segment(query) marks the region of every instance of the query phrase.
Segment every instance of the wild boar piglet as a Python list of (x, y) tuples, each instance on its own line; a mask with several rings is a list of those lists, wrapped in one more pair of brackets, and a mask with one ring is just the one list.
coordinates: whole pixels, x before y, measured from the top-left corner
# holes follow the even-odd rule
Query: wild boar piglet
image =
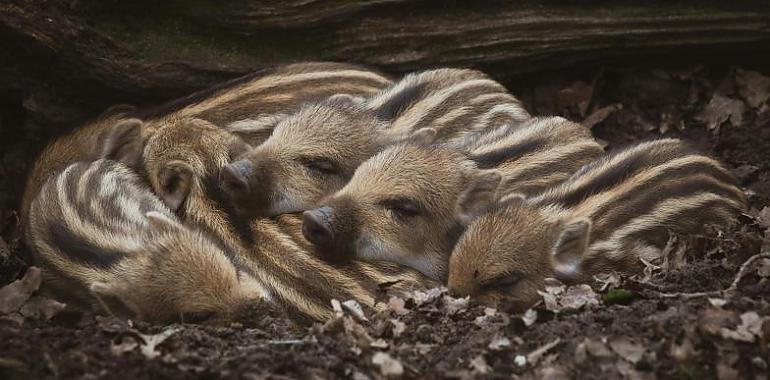
[(98, 160), (91, 163), (80, 162), (69, 166), (46, 182), (31, 205), (31, 222), (25, 235), (25, 242), (32, 252), (36, 263), (43, 269), (46, 286), (69, 302), (127, 318), (163, 323), (181, 320), (196, 322), (215, 320), (231, 320), (250, 309), (262, 307), (265, 295), (260, 285), (244, 271), (235, 256), (220, 242), (201, 231), (182, 225), (139, 176), (121, 163), (108, 160)]
[(268, 216), (303, 211), (313, 207), (322, 198), (342, 188), (360, 164), (388, 146), (407, 139), (428, 139), (450, 140), (458, 138), (466, 132), (500, 124), (523, 121), (530, 117), (519, 101), (508, 93), (503, 86), (477, 71), (456, 69), (439, 69), (408, 75), (390, 87), (369, 98), (361, 99), (343, 96), (332, 97), (326, 101), (307, 105), (277, 123), (272, 134), (266, 142), (256, 147), (222, 170), (219, 182), (243, 214)]
[(715, 160), (697, 152), (677, 139), (660, 139), (619, 150), (585, 166), (562, 184), (527, 199), (517, 194), (509, 195), (490, 211), (471, 224), (460, 239), (450, 258), (448, 284), (450, 291), (457, 296), (469, 296), (489, 306), (504, 305), (520, 312), (538, 300), (546, 278), (552, 277), (568, 283), (590, 282), (595, 275), (612, 272), (635, 274), (643, 268), (642, 261), (658, 258), (672, 235), (704, 235), (707, 226), (722, 230), (730, 228), (746, 207), (746, 198), (731, 173)]
[(354, 258), (366, 260), (386, 260), (409, 266), (436, 280), (445, 280), (449, 256), (457, 240), (472, 221), (487, 210), (498, 198), (510, 192), (532, 195), (567, 178), (583, 165), (601, 154), (603, 150), (584, 127), (559, 117), (532, 118), (516, 128), (501, 126), (503, 133), (491, 128), (480, 144), (466, 147), (469, 152), (452, 145), (408, 142), (393, 145), (362, 164), (345, 187), (320, 202), (321, 207), (303, 213), (303, 230), (306, 238), (318, 246), (328, 260), (338, 260)]

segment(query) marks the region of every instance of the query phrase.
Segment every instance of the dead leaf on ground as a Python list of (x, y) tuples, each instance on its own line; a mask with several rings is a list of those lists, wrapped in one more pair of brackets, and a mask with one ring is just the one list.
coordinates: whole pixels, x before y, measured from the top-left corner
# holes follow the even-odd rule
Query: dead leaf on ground
[(419, 306), (426, 303), (430, 302), (436, 299), (446, 292), (446, 288), (433, 288), (426, 291), (416, 290), (409, 294), (410, 298), (414, 301), (415, 305)]
[(35, 295), (30, 298), (22, 307), (20, 310), (21, 315), (29, 319), (41, 319), (46, 321), (52, 318), (60, 312), (65, 309), (66, 305), (55, 300), (44, 297), (43, 296)]
[(538, 348), (527, 355), (527, 362), (531, 363), (533, 367), (552, 349), (556, 347), (560, 342), (560, 338), (557, 338), (552, 341)]
[(606, 273), (594, 276), (594, 280), (601, 284), (599, 291), (603, 292), (609, 289), (615, 289), (619, 287), (621, 283), (620, 276), (614, 272)]
[(379, 339), (375, 340), (370, 343), (370, 347), (380, 349), (386, 349), (389, 347), (389, 343), (383, 339)]
[(474, 320), (474, 324), (479, 327), (483, 328), (487, 326), (489, 324), (489, 320), (497, 315), (497, 311), (496, 309), (488, 307), (484, 309), (484, 315), (475, 318)]
[(671, 113), (663, 113), (661, 116), (661, 120), (659, 125), (658, 130), (660, 134), (666, 134), (670, 130), (684, 131), (685, 125), (680, 115), (676, 115)]
[(347, 300), (341, 304), (342, 308), (346, 310), (347, 312), (358, 320), (367, 322), (370, 320), (366, 316), (360, 304), (355, 300)]
[(758, 107), (770, 99), (770, 78), (767, 77), (755, 71), (744, 70), (738, 69), (736, 73), (736, 82), (739, 94), (750, 106), (755, 108)]
[(13, 312), (19, 311), (24, 304), (39, 288), (42, 282), (41, 272), (39, 268), (35, 267), (30, 267), (22, 278), (0, 288), (0, 315), (4, 315)]
[(469, 304), (469, 298), (468, 296), (460, 298), (455, 298), (448, 295), (444, 295), (443, 299), (445, 306), (446, 304), (447, 311), (449, 315), (453, 315), (466, 310)]
[(743, 115), (746, 109), (744, 104), (741, 100), (731, 98), (715, 93), (707, 105), (702, 112), (695, 116), (695, 119), (706, 123), (707, 130), (715, 130), (729, 120), (733, 126), (740, 126), (743, 122)]
[(740, 316), (741, 324), (734, 330), (724, 327), (720, 329), (720, 334), (723, 338), (752, 343), (756, 340), (757, 337), (761, 337), (762, 331), (762, 325), (764, 321), (755, 311), (745, 312)]
[(146, 358), (151, 359), (158, 357), (161, 354), (156, 350), (158, 346), (170, 337), (181, 330), (181, 328), (176, 327), (174, 328), (167, 328), (160, 333), (150, 335), (140, 334), (143, 341), (140, 346), (140, 351)]
[(636, 364), (641, 360), (647, 350), (643, 345), (634, 341), (627, 337), (616, 337), (609, 340), (609, 345), (616, 354), (631, 363)]
[(578, 310), (584, 307), (591, 307), (599, 304), (599, 296), (589, 285), (583, 284), (568, 287), (565, 293), (559, 301), (562, 309), (571, 310)]
[(575, 358), (576, 362), (581, 363), (585, 362), (588, 358), (590, 356), (601, 359), (613, 357), (612, 351), (602, 341), (586, 338), (576, 347), (575, 354)]
[(512, 345), (510, 339), (504, 336), (495, 336), (489, 344), (488, 347), (490, 350), (497, 351), (501, 351), (510, 348)]
[(697, 324), (700, 331), (706, 334), (714, 335), (719, 334), (720, 330), (727, 327), (734, 326), (738, 319), (737, 315), (734, 311), (721, 309), (722, 308), (714, 308), (710, 309), (706, 309), (699, 313)]
[(404, 368), (402, 363), (398, 360), (391, 357), (388, 353), (382, 352), (376, 352), (372, 357), (372, 362), (375, 366), (379, 367), (381, 374), (386, 377), (391, 376), (395, 377), (402, 376), (404, 372)]
[(405, 302), (404, 299), (400, 298), (401, 297), (391, 296), (388, 302), (388, 309), (392, 311), (398, 315), (404, 315), (410, 312), (405, 306)]
[(393, 337), (396, 338), (400, 337), (406, 329), (406, 324), (396, 319), (391, 319), (389, 320), (393, 327), (392, 330)]
[(709, 303), (713, 306), (718, 307), (716, 308), (721, 308), (726, 305), (728, 301), (722, 298), (708, 298)]
[(471, 368), (472, 368), (474, 373), (479, 375), (483, 375), (487, 374), (493, 370), (487, 363), (483, 356), (479, 355), (474, 358), (470, 361)]
[(537, 291), (543, 298), (546, 309), (556, 313), (564, 311), (571, 311), (578, 310), (584, 307), (591, 307), (599, 304), (599, 296), (589, 285), (583, 284), (566, 287), (563, 285), (552, 284), (545, 287), (545, 291)]
[(528, 309), (522, 316), (522, 320), (524, 323), (526, 327), (528, 327), (534, 324), (537, 320), (538, 314), (536, 310), (532, 309)]
[(611, 115), (617, 111), (623, 108), (622, 104), (618, 103), (600, 108), (594, 111), (583, 120), (582, 125), (586, 128), (590, 129), (599, 124), (605, 120)]

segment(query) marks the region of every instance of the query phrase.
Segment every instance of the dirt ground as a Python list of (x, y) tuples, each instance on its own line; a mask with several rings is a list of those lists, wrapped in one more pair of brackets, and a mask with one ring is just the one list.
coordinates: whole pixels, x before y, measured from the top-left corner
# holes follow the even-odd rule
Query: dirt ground
[[(20, 314), (11, 312), (0, 321), (0, 379), (49, 378), (170, 379), (193, 378), (378, 378), (382, 377), (431, 378), (506, 377), (603, 379), (607, 378), (768, 379), (770, 339), (770, 259), (759, 260), (737, 272), (750, 256), (770, 250), (770, 131), (770, 72), (687, 64), (682, 66), (660, 65), (622, 69), (586, 68), (559, 75), (543, 75), (508, 84), (534, 114), (559, 114), (589, 125), (610, 150), (637, 141), (663, 136), (682, 136), (725, 162), (739, 178), (750, 197), (751, 210), (740, 230), (714, 239), (683, 244), (644, 276), (632, 279), (611, 277), (604, 290), (551, 287), (544, 298), (550, 299), (521, 316), (480, 307), (462, 300), (452, 299), (438, 289), (390, 300), (385, 311), (364, 318), (344, 309), (336, 319), (310, 327), (297, 327), (281, 317), (256, 316), (254, 320), (221, 328), (192, 325), (154, 326), (58, 310), (58, 306), (28, 301)], [(15, 206), (23, 186), (24, 173), (46, 137), (32, 134), (12, 143), (0, 132), (2, 155), (0, 159), (0, 229), (4, 240), (0, 240), (0, 280), (3, 285), (23, 275), (25, 266), (17, 246)], [(3, 103), (2, 123), (31, 122), (12, 103)]]

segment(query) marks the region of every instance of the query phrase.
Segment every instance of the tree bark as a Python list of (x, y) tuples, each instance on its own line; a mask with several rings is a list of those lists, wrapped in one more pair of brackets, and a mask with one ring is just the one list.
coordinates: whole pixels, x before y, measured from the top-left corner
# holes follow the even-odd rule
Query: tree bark
[(609, 59), (639, 59), (653, 54), (674, 60), (695, 54), (710, 59), (761, 54), (765, 58), (770, 50), (770, 12), (765, 1), (721, 2), (647, 1), (579, 2), (504, 1), (468, 2), (386, 0), (340, 0), (236, 1), (221, 5), (209, 0), (172, 0), (167, 2), (99, 0), (7, 0), (0, 5), (0, 95), (21, 92), (25, 109), (38, 113), (45, 120), (68, 124), (118, 102), (152, 104), (259, 68), (299, 60), (336, 60), (369, 64), (394, 73), (439, 66), (470, 66), (482, 69), (499, 79), (548, 68), (564, 68), (579, 63), (603, 62)]

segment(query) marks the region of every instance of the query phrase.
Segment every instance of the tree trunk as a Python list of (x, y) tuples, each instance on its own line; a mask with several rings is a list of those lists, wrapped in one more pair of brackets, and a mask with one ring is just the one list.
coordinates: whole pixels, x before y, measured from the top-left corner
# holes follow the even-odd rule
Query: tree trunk
[(394, 73), (438, 66), (470, 66), (479, 68), (502, 80), (512, 75), (610, 59), (637, 59), (653, 54), (675, 59), (696, 54), (707, 59), (760, 53), (766, 56), (770, 48), (770, 14), (765, 1), (721, 2), (655, 1), (590, 2), (595, 6), (573, 1), (514, 1), (462, 2), (387, 0), (269, 1), (234, 1), (222, 6), (211, 0), (174, 0), (165, 2), (100, 0), (6, 0), (0, 7), (0, 95), (22, 96), (25, 109), (39, 114), (44, 120), (69, 124), (117, 102), (152, 104), (261, 67), (301, 60), (336, 60), (369, 64)]

